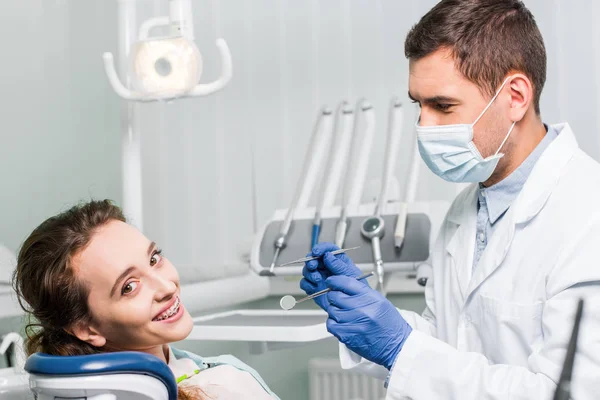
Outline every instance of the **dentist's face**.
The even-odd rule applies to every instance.
[[[460,124],[473,124],[493,97],[483,93],[477,85],[466,78],[456,67],[454,58],[449,50],[441,49],[419,60],[411,60],[409,64],[409,95],[413,101],[417,102],[421,108],[420,125],[425,126]],[[509,117],[511,97],[508,83],[503,88],[491,106],[473,128],[473,141],[483,157],[488,157],[496,152],[510,128],[512,122]],[[510,153],[509,148],[504,146],[503,153]],[[506,146],[511,145],[509,140]]]
[[[174,267],[160,252],[157,246],[132,226],[120,221],[112,221],[96,230],[89,244],[73,258],[73,266],[76,276],[84,282],[89,289],[88,301],[93,321],[85,328],[79,327],[76,336],[98,347],[103,347],[107,350],[128,350],[152,352],[157,346],[184,339],[190,332],[193,326],[191,317],[180,301],[180,289],[178,273]]]

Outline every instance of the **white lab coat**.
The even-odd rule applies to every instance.
[[[518,197],[501,220],[474,270],[473,265],[477,210],[477,185],[471,185],[457,197],[446,216],[432,253],[433,274],[427,285],[425,294],[427,307],[422,316],[409,311],[399,310],[413,329],[391,371],[386,400],[412,399],[417,400],[448,399],[474,400],[489,399],[551,399],[559,377],[572,328],[577,299],[583,296],[586,300],[579,338],[572,390],[574,400],[599,399],[600,393],[600,165],[580,150],[568,123],[554,126],[560,133],[541,156]],[[386,379],[389,371],[364,359],[340,345],[340,356],[343,367]]]

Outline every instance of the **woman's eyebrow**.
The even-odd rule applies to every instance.
[[[113,297],[116,290],[119,285],[119,283],[135,270],[137,268],[134,266],[130,266],[122,273],[120,275],[115,282],[115,283],[112,288],[110,293],[110,297]]]

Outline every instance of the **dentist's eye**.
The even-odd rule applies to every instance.
[[[123,294],[121,295],[126,295],[131,293],[137,288],[138,282],[132,281],[124,285],[121,293]]]
[[[450,107],[454,106],[451,104],[436,103],[434,106],[435,109],[439,111],[445,112],[449,111]]]
[[[162,259],[162,250],[158,249],[159,250],[155,250],[150,259],[150,266],[154,266],[159,263]]]

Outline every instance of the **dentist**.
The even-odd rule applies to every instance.
[[[385,380],[388,400],[409,399],[419,400],[442,399],[550,399],[555,391],[571,330],[577,300],[585,297],[587,310],[600,310],[600,165],[580,150],[570,126],[566,123],[548,126],[542,122],[539,100],[546,79],[546,50],[533,16],[520,0],[443,0],[432,9],[410,30],[405,42],[405,53],[409,61],[409,95],[422,108],[416,126],[420,154],[432,172],[450,182],[473,182],[455,200],[447,214],[432,253],[433,273],[425,292],[427,306],[422,315],[396,309],[385,297],[355,277],[362,274],[346,254],[330,255],[335,246],[323,243],[314,247],[312,254],[323,258],[305,264],[301,287],[309,294],[328,287],[334,290],[315,301],[328,313],[327,329],[339,339],[342,367],[356,369]],[[600,320],[597,311],[583,316],[572,388],[573,399],[582,400],[599,398],[600,386]]]

